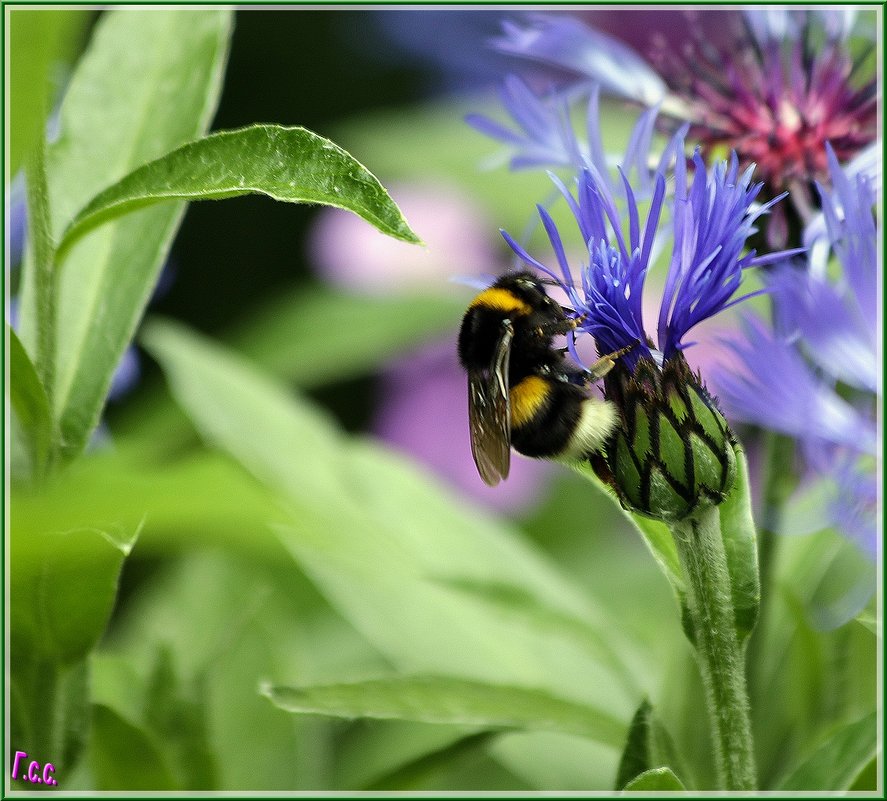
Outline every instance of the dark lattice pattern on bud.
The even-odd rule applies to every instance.
[[[615,487],[624,506],[634,511],[663,520],[680,519],[699,507],[722,502],[732,486],[736,471],[733,436],[714,399],[705,389],[699,376],[693,374],[682,355],[666,360],[662,369],[650,358],[639,359],[632,374],[621,364],[608,375],[605,382],[607,398],[615,403],[621,411],[622,424],[608,444],[606,460],[609,482]]]

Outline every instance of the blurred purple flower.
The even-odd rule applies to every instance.
[[[701,145],[703,156],[735,150],[743,167],[754,162],[765,185],[763,198],[772,198],[792,186],[792,200],[802,220],[809,220],[815,199],[807,196],[807,182],[827,178],[824,143],[830,142],[841,162],[849,160],[877,137],[877,83],[873,68],[867,78],[860,67],[869,53],[853,57],[847,43],[852,18],[846,11],[753,9],[741,14],[701,10],[679,46],[662,37],[653,39],[645,59],[622,42],[592,29],[568,13],[531,14],[518,23],[505,21],[503,35],[492,42],[500,51],[552,69],[552,81],[562,72],[569,77],[559,85],[571,93],[583,81],[600,84],[605,90],[644,106],[661,108],[660,120],[673,129],[687,121],[691,124],[689,136]],[[706,23],[710,14],[717,14],[731,36],[710,37]],[[786,241],[784,211],[779,211],[770,232],[780,246]]]
[[[15,177],[7,189],[6,205],[7,211],[6,243],[8,248],[7,252],[8,256],[7,269],[14,269],[19,266],[24,252],[25,241],[27,233],[27,214],[25,190],[24,173],[20,171]]]
[[[615,94],[648,106],[654,106],[662,102],[667,92],[666,84],[634,50],[616,39],[599,33],[568,13],[529,14],[524,25],[507,20],[502,23],[503,35],[492,40],[494,48],[504,53],[533,60],[550,67],[554,67],[579,80],[590,78],[607,92]]]
[[[467,278],[500,274],[503,264],[490,233],[493,229],[482,209],[457,190],[439,186],[392,186],[392,194],[416,230],[421,230],[427,246],[423,251],[382,236],[353,215],[333,209],[321,209],[309,240],[313,265],[324,279],[347,290],[390,296],[394,292],[449,289],[454,272]],[[466,496],[496,509],[518,512],[534,505],[553,470],[552,465],[518,457],[507,483],[493,490],[480,481],[471,455],[468,422],[466,377],[456,357],[456,319],[452,336],[393,359],[382,375],[379,404],[372,430],[385,441],[423,463]]]
[[[877,415],[880,388],[877,293],[877,232],[872,211],[876,198],[867,174],[859,173],[853,179],[839,165],[835,151],[826,149],[833,189],[831,193],[818,184],[829,245],[842,271],[835,279],[819,265],[786,263],[773,270],[769,282],[776,312],[773,330],[756,317],[747,317],[745,340],[728,344],[742,365],[741,372],[718,370],[713,378],[726,409],[735,418],[790,435],[799,441],[809,467],[837,484],[832,509],[833,521],[871,557],[877,549],[875,480],[879,438]]]
[[[526,84],[516,76],[510,75],[505,78],[500,94],[503,106],[519,127],[520,131],[515,131],[482,114],[471,114],[466,117],[467,122],[482,133],[515,148],[517,152],[511,161],[511,169],[518,169],[543,165],[566,165],[580,163],[581,157],[573,131],[568,102],[559,96],[554,96],[549,102],[537,97]]]
[[[610,175],[614,160],[605,153],[601,135],[599,103],[600,87],[594,85],[590,87],[585,126],[586,141],[579,141],[572,123],[568,100],[555,92],[544,98],[536,96],[521,79],[513,75],[506,78],[503,85],[502,98],[505,109],[521,130],[515,131],[482,114],[467,114],[466,121],[480,132],[502,142],[515,151],[510,163],[512,169],[542,166],[569,166],[577,170],[587,169],[612,194],[616,191]],[[686,128],[679,129],[680,136],[671,140],[660,157],[658,167],[650,168],[650,151],[657,111],[654,107],[642,113],[634,126],[623,157],[619,163],[624,174],[635,177],[634,194],[645,199],[652,195],[653,173],[662,171],[671,160]]]
[[[468,90],[481,87],[486,88],[507,73],[507,59],[483,45],[497,31],[501,20],[501,12],[474,8],[465,10],[450,8],[443,10],[424,7],[419,10],[399,9],[374,11],[366,16],[380,36],[367,36],[365,23],[353,30],[352,38],[354,47],[363,51],[369,56],[391,63],[403,63],[413,71],[418,61],[437,69],[430,76],[433,89]]]

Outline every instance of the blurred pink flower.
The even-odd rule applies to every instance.
[[[356,215],[339,209],[325,208],[319,214],[309,240],[311,256],[315,268],[326,281],[343,288],[374,294],[379,294],[437,288],[455,276],[498,273],[502,268],[495,227],[481,208],[468,196],[451,187],[440,185],[395,185],[391,186],[391,194],[412,226],[424,239],[426,247],[418,247],[383,236]]]

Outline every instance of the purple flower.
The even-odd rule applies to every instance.
[[[879,442],[877,417],[880,357],[878,352],[876,227],[872,209],[876,199],[869,176],[860,171],[852,179],[838,163],[835,152],[829,147],[825,156],[830,168],[832,191],[819,186],[829,247],[841,269],[838,277],[826,272],[822,251],[803,264],[788,263],[777,266],[768,280],[775,310],[774,329],[752,315],[745,322],[746,340],[728,344],[739,358],[741,372],[720,370],[713,376],[722,401],[732,417],[792,436],[800,442],[809,467],[837,484],[832,509],[834,521],[871,556],[877,548],[875,470]]]
[[[466,121],[481,132],[516,149],[517,153],[511,160],[512,169],[545,165],[567,165],[577,163],[581,158],[572,128],[568,104],[564,98],[556,95],[548,101],[538,98],[524,82],[516,76],[510,75],[505,78],[500,95],[504,107],[521,130],[515,131],[483,115],[471,114],[466,117]]]

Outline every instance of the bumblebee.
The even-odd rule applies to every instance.
[[[474,298],[464,315],[458,341],[459,360],[468,374],[469,419],[472,454],[482,480],[493,487],[509,475],[511,447],[528,457],[582,459],[598,451],[616,426],[617,414],[614,404],[588,396],[584,386],[607,373],[627,348],[600,358],[588,371],[565,359],[564,350],[553,347],[553,338],[575,329],[579,321],[547,294],[543,281],[529,271],[508,273]]]

